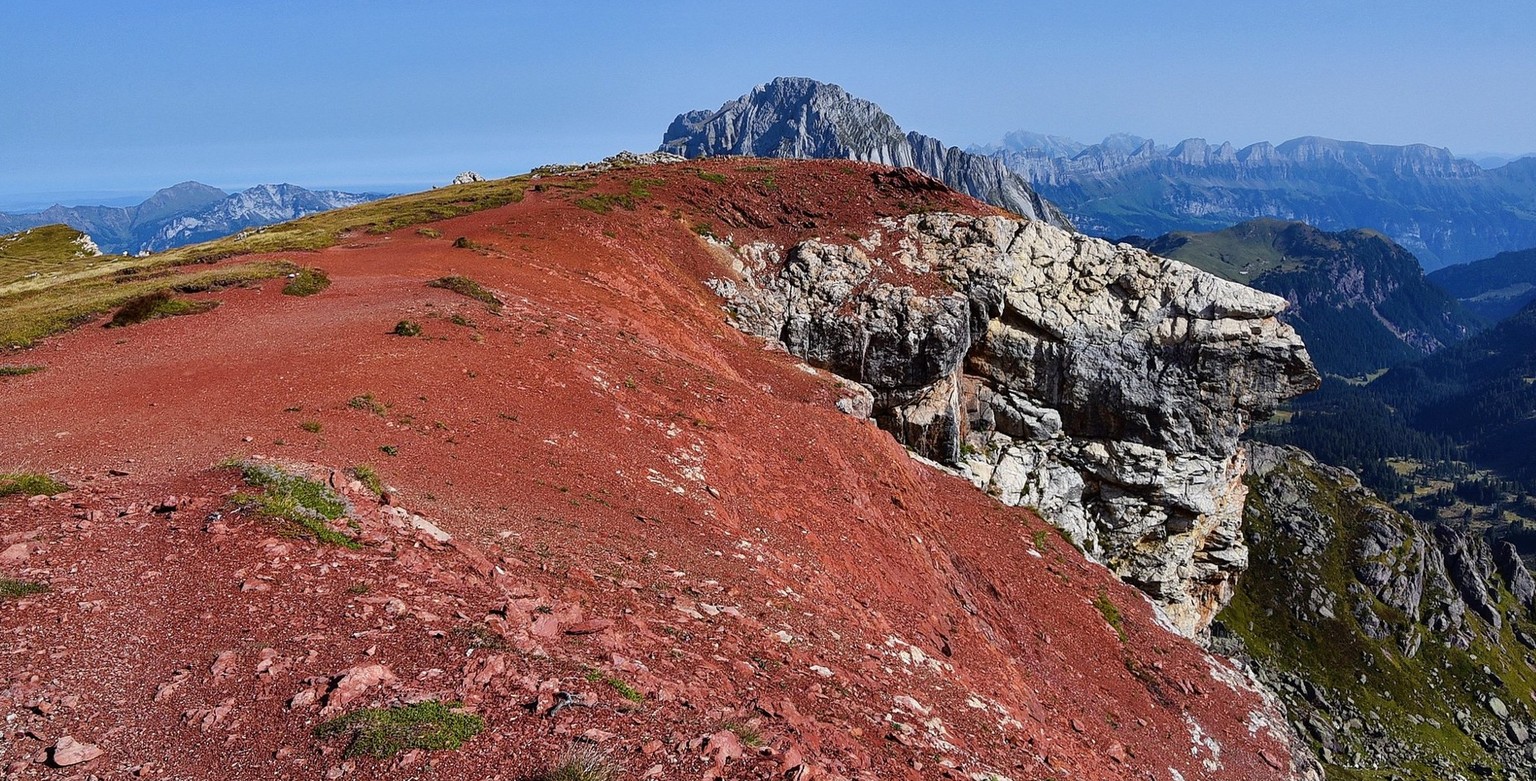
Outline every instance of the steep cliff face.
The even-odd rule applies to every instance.
[[[1445,526],[1429,527],[1397,512],[1361,485],[1352,473],[1321,464],[1302,450],[1253,444],[1249,482],[1252,488],[1244,517],[1252,567],[1240,582],[1237,596],[1215,626],[1214,646],[1226,652],[1247,656],[1286,702],[1297,730],[1311,741],[1335,778],[1366,778],[1388,768],[1404,779],[1529,778],[1536,769],[1532,696],[1536,683],[1531,653],[1536,647],[1536,584],[1508,543],[1492,546],[1482,537]]]
[[[743,329],[780,342],[791,352],[867,388],[872,417],[920,455],[954,467],[1006,504],[1034,506],[1082,547],[1157,601],[1180,632],[1196,636],[1230,597],[1234,577],[1247,563],[1240,532],[1245,455],[1237,440],[1255,413],[1314,386],[1319,381],[1298,335],[1276,318],[1285,301],[1133,248],[1078,236],[1036,222],[929,213],[891,220],[855,245],[808,241],[791,246],[753,243],[737,254],[734,279],[715,281]]]
[[[894,120],[874,103],[851,96],[840,87],[804,78],[773,79],[715,111],[691,111],[678,116],[666,132],[660,149],[687,157],[737,155],[765,157],[850,159],[918,169],[955,189],[1018,214],[1066,228],[1072,227],[1062,212],[1040,197],[1021,177],[993,158],[966,152],[919,133],[904,133]]]

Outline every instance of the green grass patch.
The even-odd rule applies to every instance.
[[[69,485],[45,475],[33,473],[11,473],[9,474],[0,474],[0,497],[9,496],[19,494],[27,496],[47,495],[51,496],[63,493],[69,490]]]
[[[370,465],[360,464],[351,468],[350,473],[372,493],[382,495],[384,490],[384,486],[378,473]]]
[[[459,703],[431,700],[423,702],[386,708],[367,708],[326,721],[315,727],[314,734],[321,739],[350,734],[351,739],[345,751],[347,757],[366,756],[385,759],[405,751],[419,749],[432,751],[457,749],[467,740],[484,730],[484,722],[479,716],[458,711]]]
[[[218,306],[217,301],[194,301],[177,297],[169,290],[160,290],[135,297],[125,302],[104,327],[122,327],[160,318],[198,314],[210,311]]]
[[[1109,626],[1113,629],[1122,642],[1126,640],[1123,618],[1116,604],[1112,601],[1107,592],[1101,590],[1093,601],[1093,605],[1099,612]]]
[[[231,464],[240,469],[246,484],[263,489],[258,495],[237,494],[235,500],[238,505],[254,511],[262,517],[281,522],[293,533],[327,544],[333,544],[352,549],[361,548],[361,543],[329,524],[347,516],[348,506],[344,498],[322,483],[286,471],[272,464],[245,461]]]
[[[0,377],[9,377],[24,376],[43,371],[46,367],[38,365],[0,365]]]
[[[395,326],[392,331],[393,335],[410,337],[419,336],[422,332],[422,327],[418,322],[410,320],[400,320]]]
[[[597,670],[589,670],[585,675],[586,680],[595,683],[606,683],[625,699],[637,703],[644,702],[644,695],[624,681],[620,679],[608,676]]]
[[[691,228],[693,232],[702,237],[711,238],[715,238],[716,236],[713,226],[707,222],[695,223]]]
[[[696,172],[699,179],[716,184],[723,184],[727,182],[727,176],[721,173],[700,170]]]
[[[317,421],[307,421],[300,423],[299,427],[306,432],[318,434],[322,429],[322,424]]]
[[[433,239],[437,239],[442,237],[442,232],[436,229],[424,227],[416,230],[417,235]]]
[[[6,578],[0,578],[0,599],[14,599],[48,592],[51,588],[45,584]]]
[[[381,233],[520,202],[529,183],[527,176],[475,183],[390,198],[315,215],[141,258],[110,255],[80,257],[81,247],[73,242],[79,233],[58,225],[58,236],[39,228],[26,233],[27,240],[48,239],[26,250],[0,236],[0,345],[27,347],[48,336],[88,323],[135,297],[163,289],[188,292],[286,276],[300,269],[286,261],[253,261],[222,265],[217,269],[196,268],[241,255],[322,250],[355,233]]]
[[[322,270],[315,268],[303,268],[290,274],[287,282],[282,289],[282,294],[292,296],[305,297],[319,293],[329,287],[331,283],[327,276]]]
[[[428,286],[447,290],[479,301],[485,304],[490,311],[499,313],[503,305],[503,301],[493,293],[477,282],[467,277],[461,276],[446,276],[427,282]]]
[[[650,188],[664,184],[664,180],[640,178],[629,181],[627,193],[597,193],[573,201],[576,206],[598,214],[606,214],[617,208],[632,211],[642,202],[651,197]]]

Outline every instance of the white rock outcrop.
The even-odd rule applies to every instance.
[[[1238,440],[1256,414],[1319,383],[1299,336],[1276,318],[1286,301],[1130,247],[1073,234],[1036,221],[926,213],[886,223],[878,234],[851,245],[807,241],[792,247],[752,244],[738,251],[733,278],[715,281],[744,330],[781,342],[792,354],[870,389],[874,420],[920,455],[959,469],[979,486],[1008,504],[1033,506],[1118,575],[1151,595],[1183,634],[1198,636],[1231,595],[1234,578],[1248,563],[1240,531],[1247,457]]]

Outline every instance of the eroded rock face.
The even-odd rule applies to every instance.
[[[1255,413],[1316,385],[1319,379],[1298,336],[1275,318],[1285,301],[1207,274],[1183,264],[1030,221],[926,213],[887,223],[881,234],[851,245],[809,241],[787,248],[758,244],[738,252],[737,279],[717,283],[745,330],[780,342],[807,361],[871,389],[874,420],[919,454],[957,468],[979,486],[1008,504],[1034,506],[1088,551],[1155,599],[1182,633],[1196,636],[1225,603],[1248,557],[1240,533],[1246,459],[1238,440]]]

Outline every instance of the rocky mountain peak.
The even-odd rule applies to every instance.
[[[1070,223],[1060,211],[1039,196],[1026,181],[993,158],[969,153],[918,133],[904,133],[896,121],[872,102],[852,96],[839,86],[801,77],[782,77],[761,85],[714,111],[691,111],[677,116],[664,136],[660,150],[688,157],[731,155],[764,157],[852,159],[900,167],[912,167],[974,197],[1026,217],[1070,228]]]

